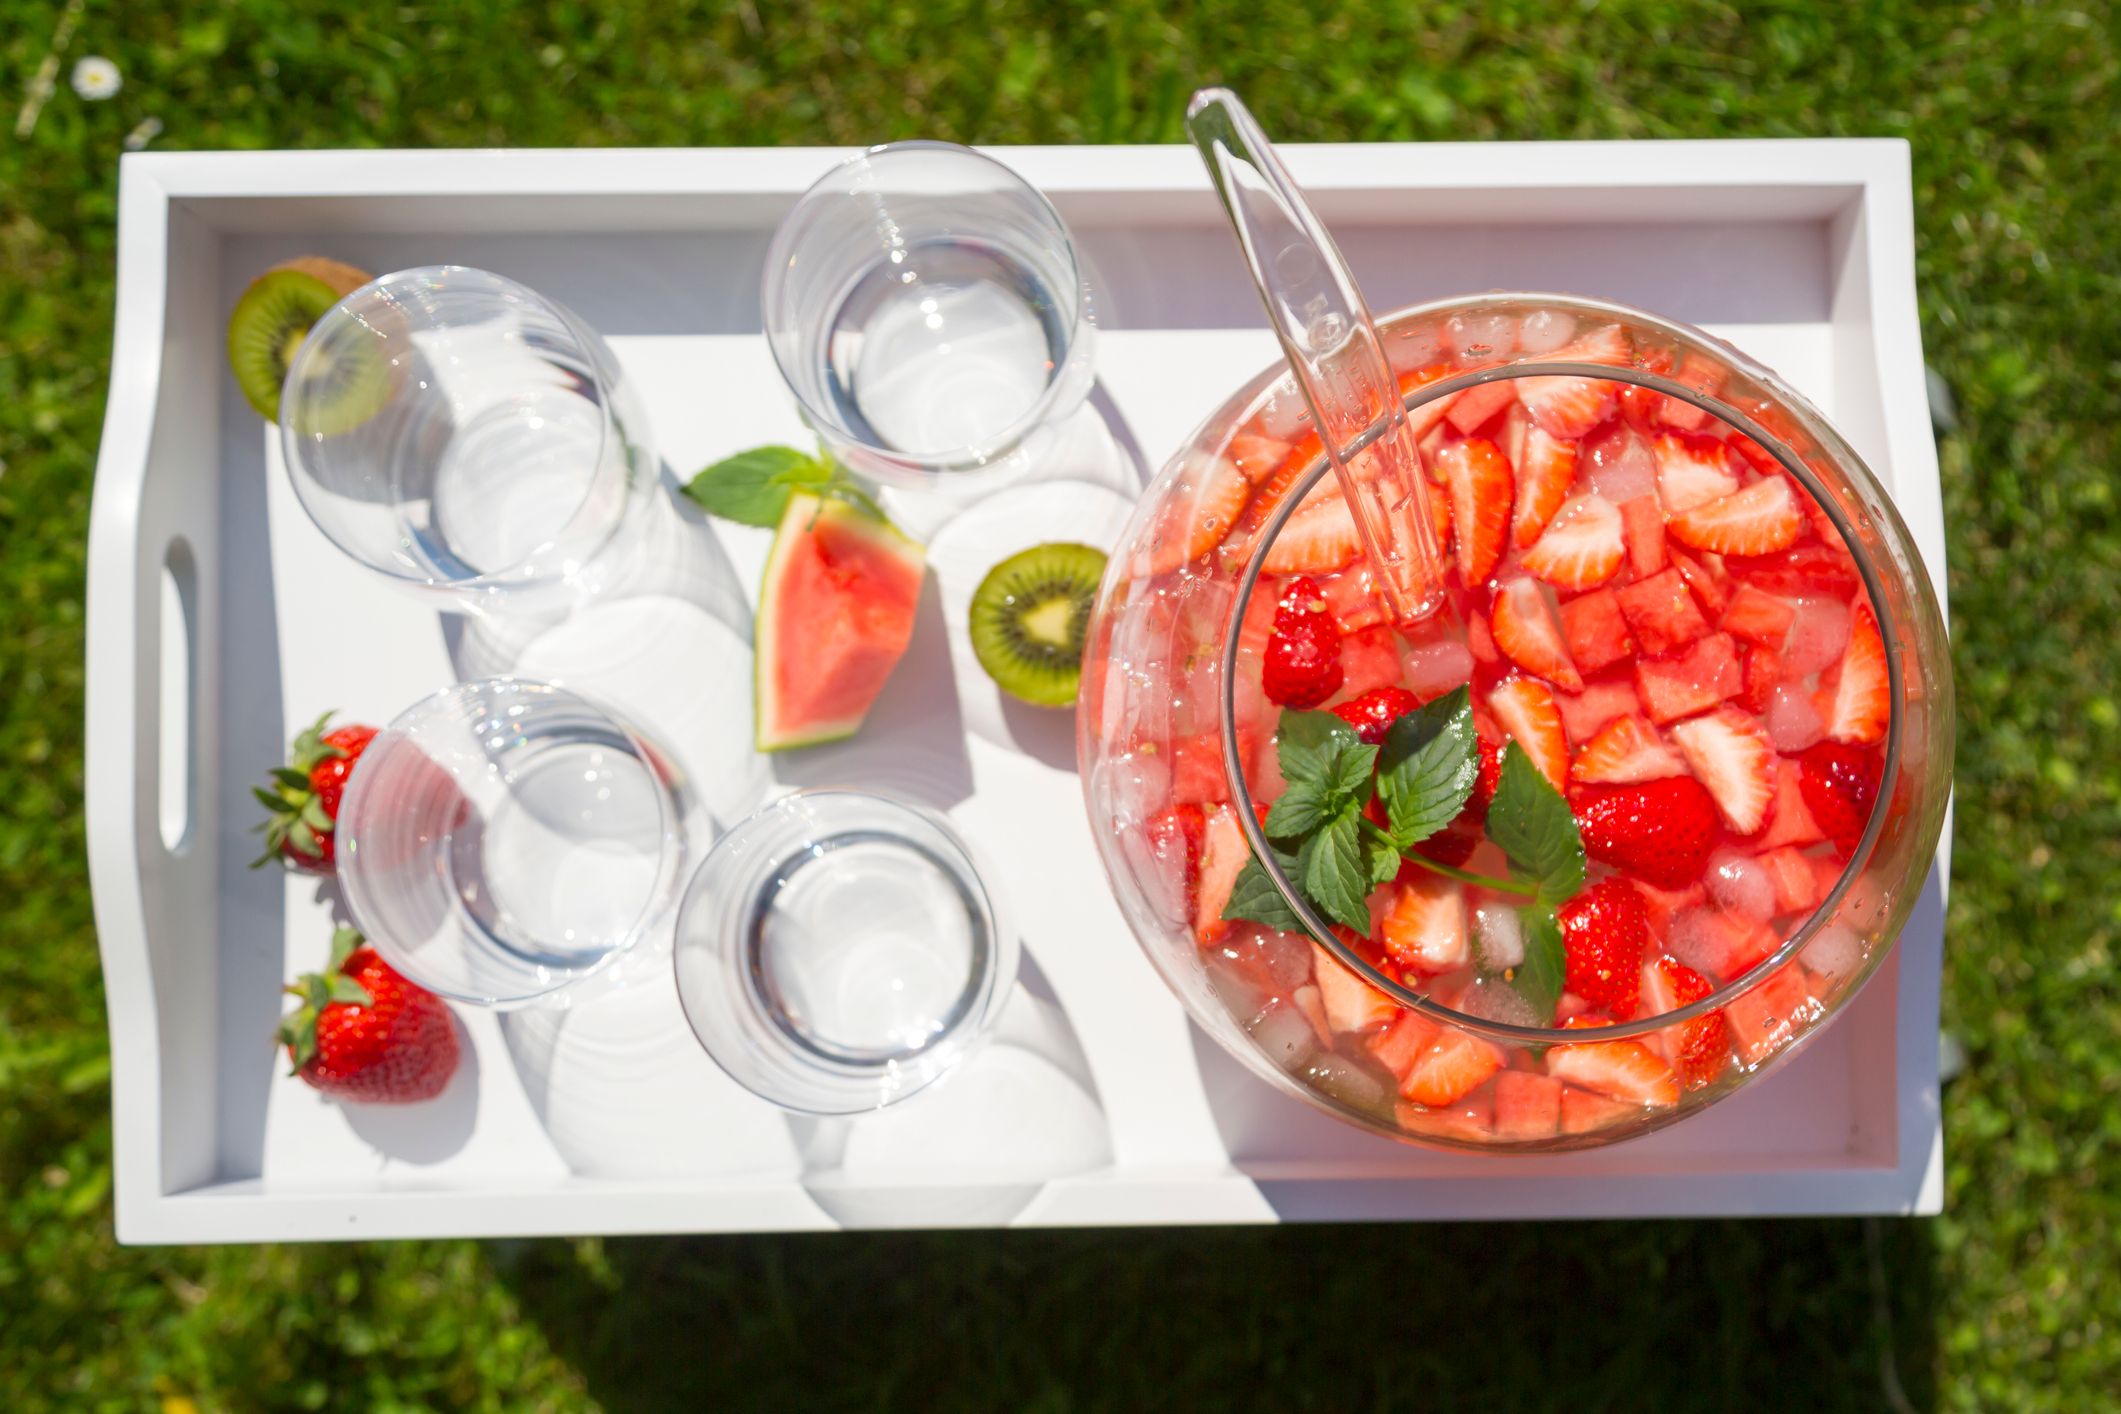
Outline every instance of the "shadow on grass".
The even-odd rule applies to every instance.
[[[527,1313],[610,1411],[674,1408],[1456,1408],[1926,1410],[1935,1406],[1935,1246],[1929,1222],[1843,1219],[1745,1222],[1312,1227],[1074,1232],[882,1233],[501,1244],[495,1263]]]

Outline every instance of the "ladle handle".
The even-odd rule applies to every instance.
[[[1341,486],[1388,607],[1400,623],[1426,618],[1445,600],[1440,544],[1429,519],[1420,454],[1406,420],[1401,394],[1368,308],[1331,237],[1294,184],[1265,135],[1240,99],[1226,88],[1198,90],[1189,104],[1186,125],[1238,235],[1246,260]]]

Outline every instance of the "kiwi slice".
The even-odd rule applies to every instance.
[[[970,638],[980,664],[1003,691],[1025,702],[1045,706],[1067,706],[1075,701],[1091,608],[1108,559],[1102,551],[1080,544],[1056,543],[1038,545],[1007,558],[987,573],[970,604]]]
[[[365,271],[323,257],[306,257],[279,264],[253,280],[235,305],[228,328],[228,354],[238,385],[251,407],[270,422],[278,419],[282,389],[295,353],[316,321],[343,297],[372,279]],[[329,436],[361,424],[381,408],[389,393],[389,370],[380,353],[364,343],[347,342],[305,377],[303,430]]]

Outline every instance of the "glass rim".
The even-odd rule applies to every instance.
[[[674,800],[658,769],[664,756],[627,718],[598,699],[569,686],[539,679],[504,675],[453,683],[424,696],[400,711],[377,733],[348,777],[338,819],[354,827],[343,841],[350,859],[358,859],[359,813],[353,806],[366,795],[361,765],[370,760],[378,744],[418,745],[405,728],[432,717],[447,705],[466,703],[480,691],[502,686],[574,701],[606,720],[625,737],[652,778],[659,837],[667,841],[679,827]],[[495,1009],[509,1009],[535,1003],[600,974],[639,946],[670,890],[673,865],[667,849],[658,864],[656,885],[627,926],[624,940],[584,966],[559,969],[549,985],[506,995],[494,995],[458,986],[440,985],[424,976],[420,967],[404,965],[402,949],[364,926],[352,881],[358,868],[340,873],[340,892],[350,916],[387,963],[413,981],[448,1000]]]
[[[308,461],[300,450],[306,440],[325,441],[322,433],[306,438],[292,427],[289,392],[304,361],[320,344],[305,334],[283,380],[278,424],[283,461],[305,514],[325,538],[359,564],[400,583],[452,593],[477,594],[546,582],[563,576],[547,575],[529,578],[521,574],[526,563],[555,543],[549,538],[504,567],[465,578],[447,579],[408,572],[400,562],[379,563],[353,551],[328,527],[295,475],[295,467]],[[603,338],[562,304],[513,278],[478,267],[447,263],[409,267],[380,275],[344,295],[311,326],[311,332],[339,314],[370,328],[369,322],[349,308],[357,298],[384,293],[394,282],[457,274],[494,282],[541,308],[566,328],[584,362],[591,366],[598,396],[599,438],[593,464],[600,471],[615,437],[611,392],[594,355]],[[626,518],[623,510],[592,546],[585,547],[584,560],[602,552],[616,538]],[[597,473],[593,474],[561,522],[563,528],[571,523],[595,494]]]
[[[1905,709],[1902,654],[1886,601],[1883,579],[1856,535],[1853,521],[1792,449],[1742,410],[1672,378],[1637,367],[1534,358],[1457,374],[1402,394],[1404,411],[1481,384],[1520,377],[1587,377],[1634,384],[1692,404],[1758,441],[1827,514],[1851,555],[1878,624],[1887,663],[1889,707],[1883,767],[1874,804],[1862,835],[1832,889],[1778,948],[1740,975],[1692,1003],[1649,1017],[1581,1030],[1583,1043],[1640,1038],[1722,1009],[1790,961],[1837,911],[1881,838],[1898,770]],[[1270,547],[1299,504],[1332,466],[1322,449],[1269,516],[1249,554],[1224,632],[1218,699],[1224,769],[1231,782],[1235,817],[1256,860],[1312,938],[1359,977],[1401,1005],[1445,1024],[1495,1040],[1525,1045],[1567,1044],[1564,1026],[1529,1027],[1477,1017],[1444,1005],[1391,979],[1344,942],[1287,878],[1263,833],[1237,751],[1235,692],[1239,632]],[[1805,419],[1834,461],[1870,470],[1823,417],[1776,376],[1720,341],[1716,353]],[[1709,336],[1669,320],[1617,303],[1540,292],[1506,291],[1477,296],[1480,300],[1534,302],[1604,315],[1669,334],[1687,346],[1700,347]],[[1390,311],[1387,321],[1440,313],[1466,305],[1468,297],[1456,296]],[[1350,453],[1383,433],[1382,418],[1350,444]],[[1877,949],[1856,980],[1866,982],[1888,949]]]
[[[730,826],[701,858],[677,900],[671,951],[671,974],[688,1030],[716,1068],[747,1092],[791,1113],[833,1118],[870,1113],[901,1103],[933,1087],[957,1068],[988,1033],[1016,971],[1002,964],[1013,949],[1003,934],[1008,925],[968,843],[939,811],[880,791],[835,785],[798,788],[766,801]],[[721,900],[708,877],[731,843],[802,803],[837,799],[872,806],[911,818],[932,829],[957,856],[956,863],[943,862],[976,903],[991,937],[987,965],[975,970],[951,1005],[951,1014],[962,1017],[957,1026],[905,1059],[864,1063],[835,1057],[784,1036],[776,1043],[784,1055],[802,1054],[802,1062],[833,1097],[829,1102],[798,1101],[763,1084],[755,1067],[745,1074],[722,1051],[731,1038],[710,1036],[689,1002],[683,962],[687,954],[704,949],[716,954],[727,951],[719,924],[706,928],[700,938],[689,942],[686,922],[697,907]],[[734,1015],[756,1014],[749,992],[720,998]],[[886,1093],[879,1081],[910,1074],[916,1082]]]
[[[925,473],[976,473],[1005,458],[1039,426],[1053,417],[1062,398],[1069,395],[1086,359],[1086,335],[1094,326],[1088,285],[1072,232],[1045,193],[1012,167],[978,148],[937,139],[909,139],[872,145],[851,154],[824,172],[797,196],[776,227],[766,252],[760,295],[761,324],[768,350],[783,384],[798,405],[806,424],[828,441],[836,439],[867,454]],[[917,153],[932,153],[972,159],[1000,174],[1011,187],[1027,195],[1052,228],[1069,277],[1067,287],[1073,294],[1067,322],[1068,354],[1051,372],[1038,398],[1020,417],[984,441],[927,453],[908,452],[861,437],[804,395],[770,316],[785,292],[799,213],[830,195],[854,196],[855,191],[829,192],[830,185],[860,167],[875,164],[878,159]]]

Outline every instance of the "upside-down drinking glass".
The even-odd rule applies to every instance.
[[[972,149],[942,142],[914,141],[872,147],[829,172],[801,197],[777,230],[768,252],[762,296],[763,324],[773,355],[812,428],[851,469],[881,481],[917,489],[973,491],[1007,478],[1034,461],[1055,427],[1082,403],[1092,380],[1090,301],[1066,227],[1049,202],[1010,168]]]
[[[671,756],[614,713],[565,688],[521,679],[497,678],[447,687],[404,711],[365,749],[348,783],[337,820],[338,875],[352,918],[387,960],[410,979],[452,1000],[504,1008],[525,1005],[604,971],[666,924],[687,862],[705,835],[694,792]]]
[[[307,333],[291,363],[281,399],[281,444],[291,482],[312,520],[344,553],[397,583],[438,594],[465,613],[552,612],[607,586],[625,566],[627,548],[647,520],[658,474],[645,414],[606,342],[565,307],[503,276],[459,266],[431,266],[384,275],[341,300]]]

